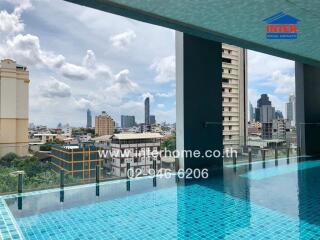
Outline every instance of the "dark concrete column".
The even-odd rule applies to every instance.
[[[177,90],[177,150],[200,150],[203,155],[206,150],[218,150],[222,153],[223,149],[222,120],[222,43],[213,41],[178,32],[176,34],[176,56]],[[198,158],[188,156],[179,158],[180,168],[216,168],[220,169],[224,166],[222,157],[218,158],[211,157],[211,158],[202,157]]]
[[[297,138],[298,146],[300,146],[301,154],[304,155],[311,155],[313,156],[320,155],[320,146],[319,142],[320,134],[320,68],[296,62],[295,66],[296,90],[296,118]]]

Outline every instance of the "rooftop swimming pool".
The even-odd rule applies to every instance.
[[[305,161],[296,163],[296,159],[290,159],[290,163],[284,158],[277,161],[271,160],[254,163],[250,166],[242,164],[234,167],[225,167],[222,175],[216,175],[206,179],[191,180],[179,179],[175,176],[167,179],[158,177],[155,182],[154,178],[147,177],[129,181],[123,180],[101,183],[98,188],[95,184],[66,188],[62,193],[59,189],[36,192],[26,193],[21,196],[13,195],[2,197],[0,203],[0,231],[3,239],[57,239],[61,240],[100,239],[231,239],[320,239],[320,160]]]

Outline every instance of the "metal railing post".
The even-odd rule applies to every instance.
[[[23,174],[22,173],[18,173],[18,192],[20,195],[23,191]]]
[[[264,169],[266,165],[265,162],[265,154],[266,150],[265,149],[261,149],[262,159],[262,166]]]
[[[128,180],[130,176],[129,175],[130,165],[129,161],[126,165],[126,170],[127,168],[126,175],[126,176]]]
[[[96,165],[96,183],[99,184],[100,180],[100,166],[98,165]]]
[[[289,163],[290,159],[289,161],[290,153],[290,148],[287,148],[287,164],[289,164]]]
[[[129,161],[126,165],[127,169],[126,175],[127,179],[126,184],[126,190],[129,191],[131,190],[130,181],[129,171],[130,169],[130,164]]]
[[[157,169],[156,160],[153,160],[153,164],[154,174],[153,183],[153,187],[156,187],[157,183],[156,182]]]
[[[262,160],[265,161],[265,152],[266,150],[265,149],[261,149],[262,156]]]
[[[64,191],[62,188],[60,191],[60,202],[63,203],[64,201]]]
[[[237,158],[234,154],[233,156],[233,165],[236,165],[237,161]]]
[[[64,170],[60,170],[60,188],[63,189],[65,184],[64,183],[64,177],[65,179],[64,174]]]

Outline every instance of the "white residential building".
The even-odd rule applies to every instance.
[[[160,169],[161,165],[161,156],[154,157],[152,153],[154,151],[160,152],[160,148],[162,136],[158,133],[124,133],[120,134],[114,134],[111,138],[111,149],[113,154],[111,162],[111,168],[112,174],[116,176],[123,177],[127,176],[127,163],[130,163],[130,168],[136,173],[140,170],[142,174],[149,174],[153,166],[153,160],[156,160],[157,169]]]

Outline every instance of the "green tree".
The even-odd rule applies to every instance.
[[[176,150],[176,135],[174,134],[172,135],[164,140],[164,142],[163,140],[161,144],[161,148],[162,150],[166,149],[170,151],[172,151]]]
[[[19,158],[17,154],[13,153],[7,153],[7,154],[3,156],[0,160],[0,166],[9,167],[13,166],[16,160]]]

